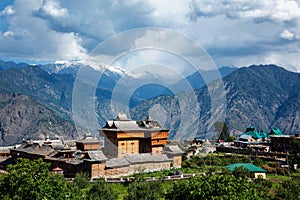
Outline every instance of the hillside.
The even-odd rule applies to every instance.
[[[0,94],[0,145],[10,145],[21,142],[23,138],[26,139],[45,139],[46,135],[52,138],[58,138],[62,136],[67,139],[71,139],[77,137],[77,133],[74,124],[60,117],[59,115],[48,108],[36,102],[29,97],[25,95],[16,95]]]
[[[68,75],[53,75],[49,74],[42,70],[38,67],[34,66],[27,66],[29,67],[15,68],[10,68],[6,70],[0,70],[0,93],[11,93],[25,94],[31,97],[40,103],[62,114],[65,114],[72,109],[70,104],[72,97],[71,95],[72,91],[72,85],[74,81],[72,77]]]
[[[281,128],[284,133],[289,134],[300,133],[300,126],[299,128],[300,121],[299,115],[300,105],[299,90],[300,92],[300,74],[291,72],[274,65],[260,65],[241,68],[235,71],[223,79],[226,93],[226,116],[225,120],[231,129],[243,131],[247,126],[252,125],[258,128],[267,131],[274,126]],[[188,102],[192,102],[193,93],[180,93],[172,97],[168,96],[161,96],[144,102],[131,110],[131,115],[135,118],[145,118],[150,108],[154,105],[160,105],[168,112],[166,122],[166,126],[171,129],[170,139],[182,140],[193,137],[197,135],[204,135],[208,132],[214,131],[211,125],[217,118],[218,114],[216,109],[211,112],[211,101],[210,94],[215,92],[208,91],[208,87],[203,87],[194,91],[196,95],[200,106],[198,115],[192,114],[183,116],[182,112],[195,112],[195,108]],[[215,91],[220,90],[221,85],[219,81],[210,82],[210,87]]]
[[[143,86],[132,95],[129,103],[136,106],[130,110],[132,118],[138,120],[147,117],[149,109],[155,108],[159,109],[153,117],[162,119],[162,125],[170,129],[170,139],[182,140],[213,132],[213,125],[216,120],[223,120],[222,103],[226,103],[225,120],[231,129],[242,131],[249,125],[268,131],[271,127],[276,126],[280,128],[287,134],[300,133],[300,124],[300,74],[291,72],[274,65],[263,65],[246,67],[238,69],[227,69],[223,72],[223,83],[217,80],[213,81],[208,85],[192,91],[180,92],[174,95],[169,90],[165,96],[160,93],[166,89],[157,83],[155,88],[150,84]],[[47,107],[52,114],[68,121],[72,119],[72,100],[73,86],[77,69],[75,64],[73,70],[65,66],[52,66],[56,71],[46,71],[39,66],[28,66],[11,62],[2,62],[0,66],[0,94],[24,94],[41,106]],[[112,91],[121,76],[110,71],[105,72],[101,77],[101,82],[97,82],[98,72],[91,68],[85,68],[86,75],[90,79],[78,80],[80,88],[84,88],[83,95],[96,86],[95,96],[82,99],[82,103],[77,110],[83,126],[96,133],[98,128],[104,125],[105,121],[114,117],[114,110],[110,108]],[[192,83],[199,84],[195,75],[187,78]],[[212,103],[211,98],[212,93],[216,104],[216,109],[211,110]],[[121,99],[127,95],[126,86],[122,86],[124,94],[120,94]],[[41,127],[36,124],[31,128],[38,131]],[[152,98],[158,88],[160,96]],[[26,131],[21,133],[30,135],[35,132]],[[2,96],[1,102],[6,102],[6,97]],[[1,107],[0,111],[5,113],[5,107]],[[17,133],[20,129],[15,129],[16,125],[12,125]],[[93,119],[96,112],[97,121]],[[226,102],[219,101],[224,97]],[[11,142],[7,138],[4,143]],[[138,84],[140,80],[133,80]],[[139,103],[146,98],[150,99]],[[128,108],[128,104],[122,106]]]

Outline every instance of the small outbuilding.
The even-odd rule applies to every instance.
[[[63,175],[63,169],[59,168],[60,167],[56,167],[54,168],[50,171],[54,174],[59,174]]]
[[[261,178],[266,179],[266,173],[267,171],[259,167],[254,165],[251,163],[237,163],[233,164],[223,167],[229,169],[230,171],[234,171],[236,167],[242,167],[249,170],[250,174],[250,177],[253,178]]]

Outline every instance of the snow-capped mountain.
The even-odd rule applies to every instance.
[[[57,61],[51,64],[39,65],[40,68],[50,74],[54,73],[57,74],[71,74],[76,75],[80,68],[87,67],[91,68],[99,72],[103,73],[107,73],[107,75],[112,75],[112,74],[120,76],[124,75],[126,73],[123,69],[116,67],[100,63],[101,64],[91,62],[83,61],[78,60],[80,61]]]

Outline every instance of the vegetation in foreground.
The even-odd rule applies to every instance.
[[[60,175],[50,173],[48,169],[48,164],[43,162],[41,159],[32,161],[27,159],[19,159],[17,165],[10,165],[7,169],[9,173],[0,175],[0,199],[8,200],[11,199],[21,199],[26,200],[37,199],[78,199],[82,200],[103,199],[173,199],[247,199],[300,199],[300,192],[298,189],[300,186],[300,173],[292,173],[290,177],[284,176],[271,176],[270,180],[257,179],[252,181],[249,180],[248,173],[245,169],[238,169],[232,173],[228,171],[224,170],[219,174],[211,173],[208,171],[206,176],[198,176],[192,177],[186,180],[170,181],[164,180],[163,176],[159,181],[149,182],[145,181],[143,174],[135,174],[135,182],[120,184],[116,184],[106,183],[103,179],[90,183],[87,174],[77,174],[73,182],[68,182]]]

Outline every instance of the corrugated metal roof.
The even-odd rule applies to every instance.
[[[276,128],[272,128],[271,131],[270,135],[271,134],[275,133],[273,134],[277,135],[284,135],[281,131],[280,129],[275,127]]]
[[[250,135],[241,135],[240,134],[239,139],[243,139],[248,140],[253,137]]]
[[[227,168],[231,171],[235,171],[233,170],[237,167],[243,167],[247,169],[251,172],[265,172],[267,171],[259,167],[254,165],[251,163],[234,163],[236,164],[232,164],[224,167]]]

